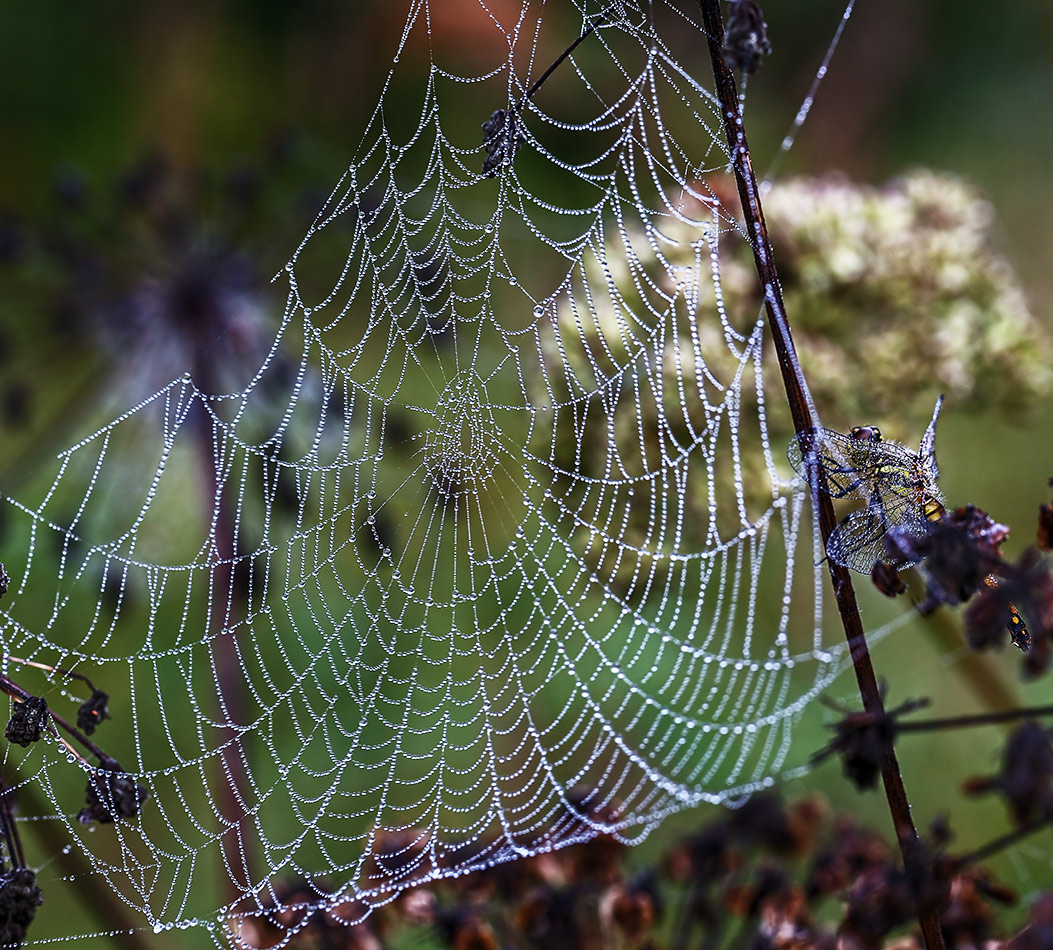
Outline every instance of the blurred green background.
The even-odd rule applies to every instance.
[[[276,2],[94,2],[76,5],[46,1],[7,5],[0,12],[0,216],[11,240],[67,216],[71,187],[89,203],[151,155],[161,155],[174,169],[248,170],[264,198],[241,227],[265,275],[282,267],[352,154],[383,82],[402,25],[402,5],[379,0]],[[861,0],[782,176],[841,170],[853,179],[877,183],[917,165],[952,171],[976,183],[997,209],[999,248],[1017,268],[1039,321],[1053,331],[1053,174],[1053,56],[1053,7],[1028,0],[1008,0],[994,8],[977,0]],[[29,317],[43,303],[0,272],[0,377],[4,409],[3,491],[25,482],[35,461],[83,434],[65,424],[52,379],[102,400],[114,381],[80,351],[56,351],[48,322]],[[973,501],[1016,529],[1006,549],[1012,557],[1031,540],[1036,506],[1047,499],[1046,479],[1053,474],[1049,406],[1039,404],[1015,419],[983,412],[968,416],[947,405],[939,442],[944,491],[951,504]],[[764,6],[775,53],[749,85],[747,123],[757,169],[766,168],[810,83],[844,7],[829,1],[770,0]],[[964,847],[979,843],[1004,820],[998,802],[962,802],[956,787],[966,775],[994,770],[1000,736],[987,730],[904,739],[900,756],[919,825],[950,809]],[[890,683],[890,700],[929,695],[942,715],[978,707],[960,672],[969,662],[955,645],[955,619],[947,615],[943,640],[919,622],[895,634],[875,650],[879,671]],[[994,864],[1022,893],[1053,882],[1048,834]],[[840,779],[836,763],[829,762],[787,790],[789,795],[819,786],[836,805],[883,820],[885,805],[877,795],[861,796]],[[1015,655],[983,657],[975,675],[1030,702],[1049,697],[1048,681],[1021,685]],[[470,58],[478,38],[460,26],[467,0],[438,0],[433,41]],[[638,850],[642,862],[679,830],[698,823],[700,815],[680,815]],[[809,716],[798,741],[818,748],[825,740],[821,709]],[[203,189],[196,211],[206,217],[227,199],[222,189]],[[707,76],[706,51],[699,47],[692,72]],[[845,676],[838,697],[850,701],[854,684]],[[832,418],[833,425],[883,421]]]

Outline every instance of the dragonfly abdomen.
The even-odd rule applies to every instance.
[[[946,514],[946,509],[940,500],[930,493],[926,492],[923,496],[922,505],[922,511],[924,518],[930,522],[935,523],[942,521]]]

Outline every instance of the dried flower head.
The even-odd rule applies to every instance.
[[[767,26],[760,8],[753,0],[731,0],[722,50],[724,59],[729,68],[737,68],[747,75],[756,72],[764,58],[771,54],[772,48],[767,36]]]
[[[871,572],[872,581],[876,589],[888,597],[893,598],[906,592],[907,587],[896,567],[886,561],[876,560]]]
[[[755,867],[749,880],[744,883],[733,883],[726,889],[724,901],[727,908],[736,916],[749,919],[756,918],[764,904],[774,899],[785,898],[791,891],[793,886],[784,869],[773,863],[766,861]]]
[[[525,137],[520,127],[518,114],[513,110],[498,109],[482,125],[486,155],[482,170],[483,175],[489,177],[495,176],[500,170],[511,165],[519,145],[525,142]]]
[[[5,737],[10,741],[25,747],[40,740],[49,717],[48,705],[42,697],[27,696],[24,700],[13,704],[12,714],[5,731]]]
[[[1053,892],[1040,895],[1032,907],[1027,926],[1011,940],[1005,944],[1005,950],[1046,950],[1053,945]]]
[[[78,728],[82,730],[86,735],[92,735],[99,724],[104,720],[110,718],[108,710],[108,694],[96,688],[90,697],[78,708],[77,717]]]
[[[814,764],[836,753],[841,759],[843,773],[858,789],[863,790],[876,787],[883,760],[895,737],[897,718],[926,705],[928,700],[912,700],[882,714],[875,714],[863,711],[847,712],[840,710],[844,715],[832,726],[837,735],[828,745],[813,755],[812,760]]]
[[[1039,513],[1036,534],[1037,545],[1040,550],[1047,552],[1053,549],[1053,504],[1048,505],[1044,504],[1039,506]],[[2,571],[2,565],[0,565],[0,571]]]
[[[136,816],[149,793],[146,788],[135,784],[134,778],[111,759],[106,759],[90,777],[86,789],[86,806],[78,814],[78,820],[83,824],[89,824],[93,821],[108,823]]]
[[[25,939],[27,929],[34,919],[37,907],[44,903],[40,888],[36,884],[35,873],[27,868],[15,868],[0,874],[0,943],[5,946],[20,945]]]
[[[983,947],[994,937],[993,928],[996,911],[991,903],[1008,904],[1015,902],[1015,895],[995,884],[982,869],[968,868],[955,876],[950,884],[949,899],[940,911],[940,921],[946,945],[950,947]]]
[[[840,928],[841,935],[848,938],[861,948],[879,948],[885,935],[890,931],[912,919],[916,911],[915,893],[906,875],[902,872],[890,866],[868,869],[855,879],[848,894],[846,912]]]
[[[645,873],[627,884],[615,885],[606,892],[600,906],[601,919],[621,934],[630,945],[638,945],[652,929],[660,912],[661,904],[657,882],[653,873]]]
[[[755,843],[774,855],[782,857],[795,857],[805,851],[812,840],[814,828],[822,816],[822,812],[813,808],[808,799],[788,807],[778,794],[770,792],[763,792],[754,795],[740,808],[730,812],[727,823],[728,827],[739,840],[746,844]]]
[[[997,572],[997,584],[985,586],[965,611],[965,627],[967,642],[976,649],[1003,644],[1005,637],[1004,627],[1008,627],[1017,646],[1028,646],[1024,658],[1025,675],[1036,676],[1048,671],[1050,660],[1050,632],[1053,628],[1053,573],[1047,560],[1034,547],[1024,551],[1016,563],[1002,563]],[[1012,618],[1022,612],[1030,624],[1025,640],[1013,632]]]
[[[921,562],[919,569],[926,581],[927,599],[919,608],[924,612],[929,612],[941,604],[956,605],[969,599],[983,583],[985,577],[1000,568],[1002,561],[998,546],[1008,537],[1009,528],[997,523],[984,512],[972,505],[966,505],[948,513],[925,532],[903,531],[895,527],[888,532],[885,543],[897,557],[908,562]]]
[[[831,896],[845,889],[858,875],[867,870],[883,866],[891,860],[891,853],[887,843],[875,832],[848,818],[841,818],[836,823],[831,844],[816,854],[809,872],[806,885],[807,893],[813,897]]]
[[[963,789],[966,794],[974,795],[996,790],[1001,791],[1008,805],[1013,821],[1020,826],[1034,821],[1053,818],[1053,748],[1048,731],[1035,722],[1025,722],[1015,729],[1006,744],[1001,772],[994,776],[973,778],[967,781]]]

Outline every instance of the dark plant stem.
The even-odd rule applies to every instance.
[[[220,842],[229,896],[232,900],[243,897],[242,886],[248,884],[255,855],[251,835],[242,831],[248,812],[244,797],[251,789],[247,763],[237,727],[244,724],[245,694],[237,638],[234,574],[236,567],[236,537],[230,493],[217,466],[219,457],[209,425],[211,418],[202,402],[195,428],[196,445],[201,474],[206,519],[212,526],[214,545],[211,567],[212,583],[210,594],[210,632],[213,642],[213,657],[218,687],[217,699],[220,718],[230,724],[226,730],[229,740],[223,743],[216,778],[221,825]],[[218,393],[211,364],[203,355],[197,362],[192,377],[202,393]]]
[[[13,868],[22,868],[26,866],[25,857],[12,810],[8,788],[0,776],[0,823],[7,848],[8,857]]]
[[[56,855],[55,860],[67,878],[76,883],[72,888],[80,903],[109,933],[114,946],[134,950],[156,950],[156,943],[148,942],[141,932],[142,922],[130,913],[129,906],[115,894],[102,875],[90,863],[76,846],[71,848],[62,823],[44,820],[29,822],[29,833],[40,842],[44,851]],[[18,787],[19,806],[24,813],[43,816],[53,813],[53,807],[40,796],[32,782],[25,782]]]
[[[946,729],[953,729],[1015,721],[1020,719],[1053,716],[1053,705],[1011,709],[998,712],[923,720],[913,720],[896,723],[896,733],[934,731]]]
[[[701,891],[701,886],[694,878],[689,885],[683,890],[677,916],[672,943],[673,950],[686,950],[694,918],[694,908],[697,898]]]
[[[743,214],[754,253],[754,259],[795,431],[804,432],[813,426],[807,387],[794,347],[752,163],[740,109],[734,76],[721,54],[724,32],[719,0],[699,0],[731,162],[735,170]],[[835,596],[865,711],[878,716],[885,716],[884,704],[871,660],[848,569],[827,559]],[[917,880],[923,880],[927,871],[895,752],[890,741],[882,756],[881,771],[884,788],[905,868]],[[818,490],[818,472],[811,479],[813,500],[824,548],[836,524],[832,501],[828,495]],[[918,920],[927,950],[941,950],[944,946],[937,913],[931,907],[918,906]]]

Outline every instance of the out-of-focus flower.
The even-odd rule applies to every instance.
[[[765,211],[777,255],[786,306],[812,394],[820,407],[836,407],[839,425],[879,423],[891,438],[910,436],[931,411],[933,392],[944,391],[959,410],[972,406],[1016,414],[1053,393],[1053,342],[1033,314],[1013,269],[995,250],[992,207],[974,188],[953,175],[919,170],[883,187],[861,185],[840,177],[786,179],[765,195]],[[591,294],[578,290],[556,302],[556,319],[540,323],[542,357],[552,366],[549,381],[619,377],[624,384],[610,388],[607,425],[579,426],[569,412],[559,417],[543,448],[558,469],[601,478],[614,446],[625,472],[644,472],[657,460],[707,438],[717,439],[725,421],[711,409],[744,372],[743,351],[762,304],[750,248],[722,217],[706,222],[717,201],[690,203],[682,210],[698,222],[663,221],[661,245],[641,233],[620,234],[584,265]],[[713,533],[712,510],[716,510],[721,537],[741,529],[736,491],[743,491],[748,515],[772,504],[772,486],[763,451],[743,451],[737,468],[689,466],[679,496],[686,499],[682,546],[700,548]],[[626,498],[626,542],[654,547],[649,521],[663,487],[658,480],[639,478]],[[770,445],[786,446],[794,435],[788,412],[777,398],[763,406]],[[646,352],[651,340],[635,324],[657,306],[644,292],[649,285],[662,293],[661,352]],[[743,440],[758,410],[756,388],[750,381],[737,390]],[[587,563],[599,563],[604,551],[586,531],[570,540]],[[782,392],[775,359],[761,361],[765,392]],[[536,401],[575,403],[576,392],[549,392],[538,378]],[[633,583],[634,565],[626,558],[614,585]],[[719,295],[710,261],[713,251],[719,262]],[[730,193],[721,199],[732,209],[737,201]]]
[[[9,368],[0,387],[0,406],[10,429],[30,432],[29,449],[47,448],[46,431],[73,412],[103,414],[102,393],[95,399],[89,390],[105,380],[106,395],[122,406],[131,405],[188,371],[201,387],[216,393],[238,391],[251,379],[268,353],[279,320],[266,307],[267,282],[289,237],[275,223],[286,224],[290,205],[299,217],[316,209],[300,185],[291,185],[287,173],[292,165],[280,143],[262,151],[257,165],[236,164],[224,170],[177,168],[157,154],[145,155],[108,187],[95,187],[73,168],[55,176],[55,212],[45,224],[10,226],[8,263],[0,272],[5,298],[23,317],[0,333],[0,359],[7,358]],[[50,379],[59,381],[44,400],[31,367],[48,364]],[[23,454],[20,469],[32,468]]]
[[[731,68],[739,68],[743,74],[751,74],[756,72],[764,58],[771,54],[772,47],[767,35],[767,26],[760,8],[753,0],[731,0],[726,23],[722,51],[725,62]]]
[[[1036,723],[1028,722],[1017,727],[1006,744],[1001,771],[995,776],[974,778],[967,781],[965,788],[966,794],[978,794],[998,789],[1004,796],[1014,822],[1020,826],[1034,821],[1053,819],[1053,745],[1048,731]]]

